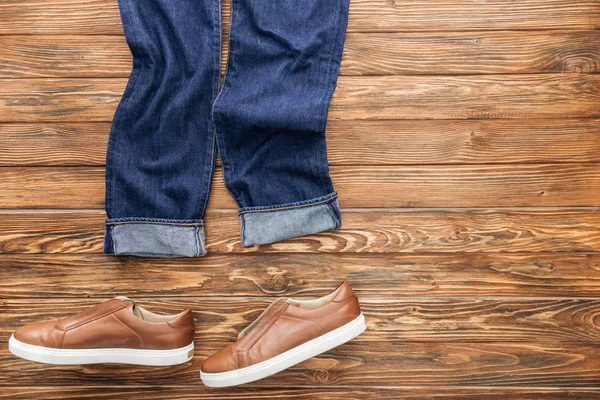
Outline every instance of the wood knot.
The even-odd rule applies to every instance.
[[[278,274],[276,275],[272,275],[269,280],[269,288],[271,292],[284,292],[288,290],[289,286],[289,281],[285,275],[282,275]]]
[[[328,382],[331,376],[331,373],[327,370],[316,370],[313,375],[314,382],[315,381],[322,384]]]

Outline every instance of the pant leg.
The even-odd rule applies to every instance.
[[[226,184],[239,206],[243,245],[264,244],[338,228],[341,220],[337,197],[329,175],[326,152],[325,131],[329,103],[336,85],[348,16],[348,0],[232,0],[231,22],[228,64],[223,88],[214,105],[214,118]]]
[[[219,90],[219,75],[221,36],[220,0],[118,0],[126,37],[133,56],[133,69],[123,97],[116,111],[108,144],[106,175],[106,210],[105,253],[110,254],[124,254],[161,257],[200,256],[205,254],[203,219],[214,169],[216,142],[212,120],[212,104]]]

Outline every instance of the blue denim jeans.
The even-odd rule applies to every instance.
[[[125,33],[133,57],[133,69],[122,99],[116,111],[108,145],[106,175],[106,210],[105,253],[163,257],[192,257],[206,255],[204,217],[218,152],[221,158],[225,184],[239,207],[242,245],[264,244],[339,228],[341,219],[337,197],[329,175],[326,151],[325,130],[330,100],[336,85],[348,16],[348,0],[232,0],[228,63],[222,85],[220,81],[221,33],[221,0],[118,0]]]

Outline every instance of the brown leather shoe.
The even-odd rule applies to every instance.
[[[342,344],[361,334],[367,327],[356,296],[347,282],[343,282],[335,291],[324,297],[313,300],[296,300],[288,298],[281,298],[272,303],[257,319],[240,333],[236,342],[219,351],[207,359],[201,367],[201,379],[206,386],[215,387],[233,386],[262,379],[329,350]]]
[[[9,351],[19,357],[36,362],[65,365],[103,363],[120,363],[144,365],[173,365],[183,363],[191,359],[193,355],[194,322],[190,308],[176,315],[157,315],[137,306],[135,302],[125,297],[117,297],[83,312],[58,320],[33,323],[18,328],[9,340]]]

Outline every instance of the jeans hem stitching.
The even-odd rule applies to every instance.
[[[104,222],[108,226],[122,225],[129,224],[138,224],[161,225],[169,225],[187,227],[193,226],[196,227],[204,227],[205,223],[202,221],[197,222],[193,221],[179,221],[157,220],[148,219],[132,220],[127,220],[108,219]]]
[[[275,211],[292,209],[297,208],[308,207],[316,205],[330,202],[336,199],[338,195],[335,191],[332,194],[309,200],[300,202],[271,206],[248,207],[240,209],[238,213],[240,216],[247,213],[266,212],[271,212]]]

